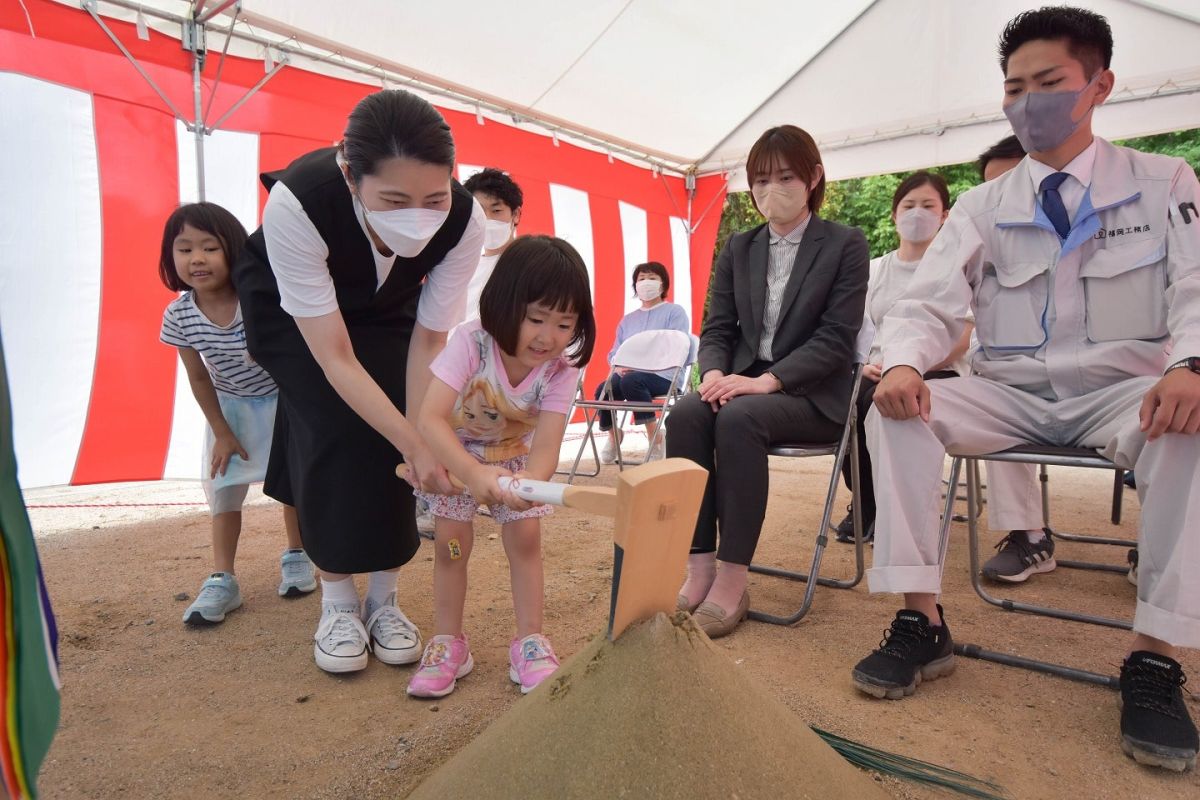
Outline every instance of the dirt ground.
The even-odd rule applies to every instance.
[[[181,625],[181,612],[211,566],[208,516],[196,507],[159,507],[157,519],[133,523],[108,509],[75,510],[70,530],[52,508],[31,511],[62,636],[63,709],[61,727],[38,780],[44,798],[401,798],[521,698],[507,677],[506,648],[514,627],[503,550],[492,521],[479,517],[465,621],[477,665],[452,696],[430,704],[403,694],[410,670],[373,662],[360,674],[337,678],[317,670],[310,653],[320,600],[314,595],[291,601],[277,598],[278,558],[284,542],[279,508],[261,500],[247,507],[238,569],[245,605],[220,626],[199,631]],[[1200,795],[1200,774],[1165,774],[1135,765],[1119,751],[1116,693],[1102,688],[960,657],[956,675],[924,686],[904,702],[878,701],[855,692],[848,677],[851,666],[877,644],[896,607],[895,597],[867,595],[865,583],[850,591],[819,588],[811,615],[791,629],[750,622],[716,644],[734,668],[761,684],[806,722],[876,747],[936,762],[1003,784],[1013,798],[1176,798]],[[954,524],[945,580],[947,619],[956,640],[1114,674],[1124,653],[1127,633],[1006,612],[978,601],[968,584],[965,524]],[[564,659],[582,650],[606,620],[612,549],[610,521],[560,509],[544,526],[547,633]],[[807,565],[828,474],[829,459],[772,460],[772,495],[758,557],[763,564]],[[1061,530],[1132,536],[1137,520],[1137,496],[1125,492],[1125,523],[1118,529],[1108,522],[1109,473],[1052,469],[1053,524]],[[1013,599],[1044,601],[1126,618],[1132,614],[1134,591],[1123,576],[1061,569],[1006,592]],[[432,557],[429,542],[401,573],[399,603],[419,626],[431,625]],[[786,613],[798,605],[803,584],[752,574],[753,606]],[[1064,543],[1058,556],[1123,564],[1125,550]],[[831,543],[825,571],[846,574],[852,567],[852,548]],[[922,798],[946,795],[889,781],[883,785],[898,797]],[[1200,654],[1186,652],[1183,667],[1200,681]],[[610,467],[594,482],[611,484],[616,468]],[[1188,701],[1194,718],[1200,718],[1200,702]],[[193,487],[176,499],[194,503]],[[51,504],[43,492],[27,502]]]

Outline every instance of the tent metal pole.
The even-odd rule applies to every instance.
[[[145,70],[141,66],[133,55],[124,45],[98,14],[97,7],[97,0],[81,0],[81,7],[89,13],[94,20],[160,98],[176,118],[186,123],[187,119]]]
[[[193,89],[195,112],[195,120],[191,126],[194,137],[197,174],[198,201],[204,202],[206,198],[206,190],[204,156],[204,143],[205,127],[202,116],[201,72],[203,65],[203,58],[198,54],[193,54]]]
[[[202,0],[197,0],[194,15],[196,22],[203,24],[207,23],[212,17],[216,16],[235,4],[240,2],[240,0],[224,0],[206,11],[203,9],[204,3]]]
[[[194,19],[184,20],[182,32],[182,45],[192,53],[192,85],[194,117],[188,129],[193,133],[197,176],[197,198],[201,203],[206,200],[205,161],[204,156],[204,138],[206,131],[203,119],[202,89],[201,76],[206,57],[206,40],[204,24]],[[193,13],[197,13],[203,4],[198,0],[193,7]]]
[[[266,74],[211,125],[206,128],[206,133],[211,133],[220,128],[223,123],[289,63],[286,54],[281,53],[280,58],[271,71]],[[214,93],[216,88],[214,84]]]

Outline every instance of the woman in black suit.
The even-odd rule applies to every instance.
[[[851,387],[855,339],[862,320],[868,276],[868,245],[862,231],[818,218],[826,182],[819,152],[809,133],[787,124],[767,130],[750,150],[746,166],[754,203],[768,223],[731,237],[720,256],[713,274],[708,315],[700,335],[700,390],[684,396],[667,419],[667,456],[690,458],[710,470],[679,602],[711,637],[727,635],[739,624],[748,610],[747,576],[765,514],[768,486],[767,448],[778,442],[836,440],[844,426]]]

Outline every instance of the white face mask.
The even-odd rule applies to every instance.
[[[642,301],[647,302],[657,299],[662,295],[662,282],[656,279],[645,279],[637,282],[635,286],[635,290],[637,295]]]
[[[941,216],[930,210],[920,207],[915,207],[903,211],[897,214],[895,224],[900,237],[907,241],[917,243],[927,242],[934,238],[942,223]]]
[[[808,200],[808,188],[797,180],[792,187],[773,182],[752,187],[753,196],[760,213],[770,221],[779,224],[785,224],[797,219],[803,212]]]
[[[490,251],[499,249],[509,242],[513,232],[512,222],[488,218],[485,223],[484,240],[484,249]]]
[[[386,211],[371,211],[361,204],[367,224],[383,242],[397,257],[412,258],[419,254],[442,226],[448,217],[449,212],[432,209],[414,208],[395,209]]]

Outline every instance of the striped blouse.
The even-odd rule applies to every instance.
[[[171,346],[192,348],[200,353],[217,391],[229,395],[244,397],[268,396],[277,393],[277,387],[270,375],[249,356],[243,322],[239,305],[232,322],[226,327],[219,326],[209,320],[194,302],[192,292],[187,291],[170,304],[164,312],[160,341]]]

